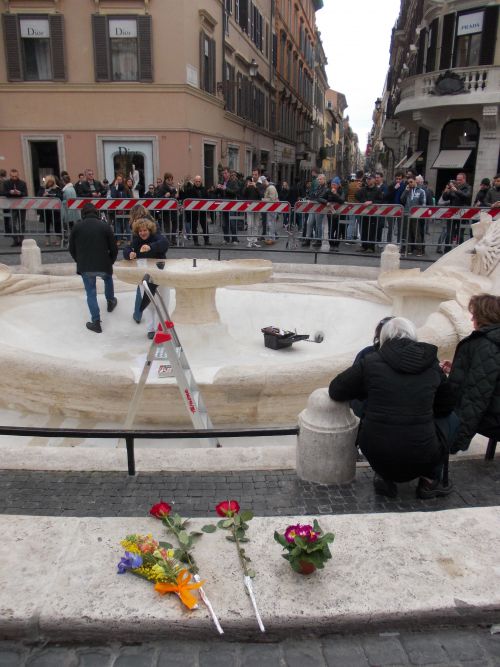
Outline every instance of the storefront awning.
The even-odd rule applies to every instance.
[[[423,153],[423,151],[416,151],[404,162],[400,165],[402,169],[407,169],[414,165],[414,164]]]
[[[438,169],[462,169],[467,161],[472,151],[470,150],[441,150],[438,155],[432,167]]]
[[[396,169],[402,166],[403,163],[408,160],[407,156],[404,156],[394,167],[394,169]]]

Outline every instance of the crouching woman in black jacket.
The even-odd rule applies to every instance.
[[[412,322],[404,318],[394,318],[384,325],[381,332],[379,349],[356,361],[352,367],[339,374],[330,384],[329,395],[335,401],[348,401],[356,399],[365,401],[365,412],[359,428],[357,444],[375,472],[374,483],[376,493],[392,497],[397,495],[397,484],[419,478],[417,497],[426,498],[448,495],[452,489],[451,484],[444,486],[441,480],[443,464],[447,457],[447,444],[439,437],[435,419],[446,417],[453,410],[453,397],[445,375],[441,369],[437,357],[437,348],[433,345],[417,341],[416,329]]]

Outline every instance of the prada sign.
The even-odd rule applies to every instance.
[[[457,35],[458,37],[464,35],[478,33],[482,32],[483,26],[483,12],[477,12],[473,13],[469,13],[458,17]]]
[[[109,19],[109,38],[137,38],[137,24],[135,19]]]
[[[48,19],[20,19],[20,30],[22,38],[50,38],[49,24]]]

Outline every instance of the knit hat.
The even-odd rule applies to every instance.
[[[489,187],[491,184],[490,179],[486,178],[483,178],[481,182],[481,185],[487,185]]]

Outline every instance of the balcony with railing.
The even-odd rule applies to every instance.
[[[477,66],[464,68],[453,68],[448,76],[444,70],[409,77],[400,83],[401,96],[400,102],[395,111],[396,115],[406,112],[448,106],[498,104],[500,87],[500,66]],[[451,82],[449,86],[443,85],[443,79]]]

